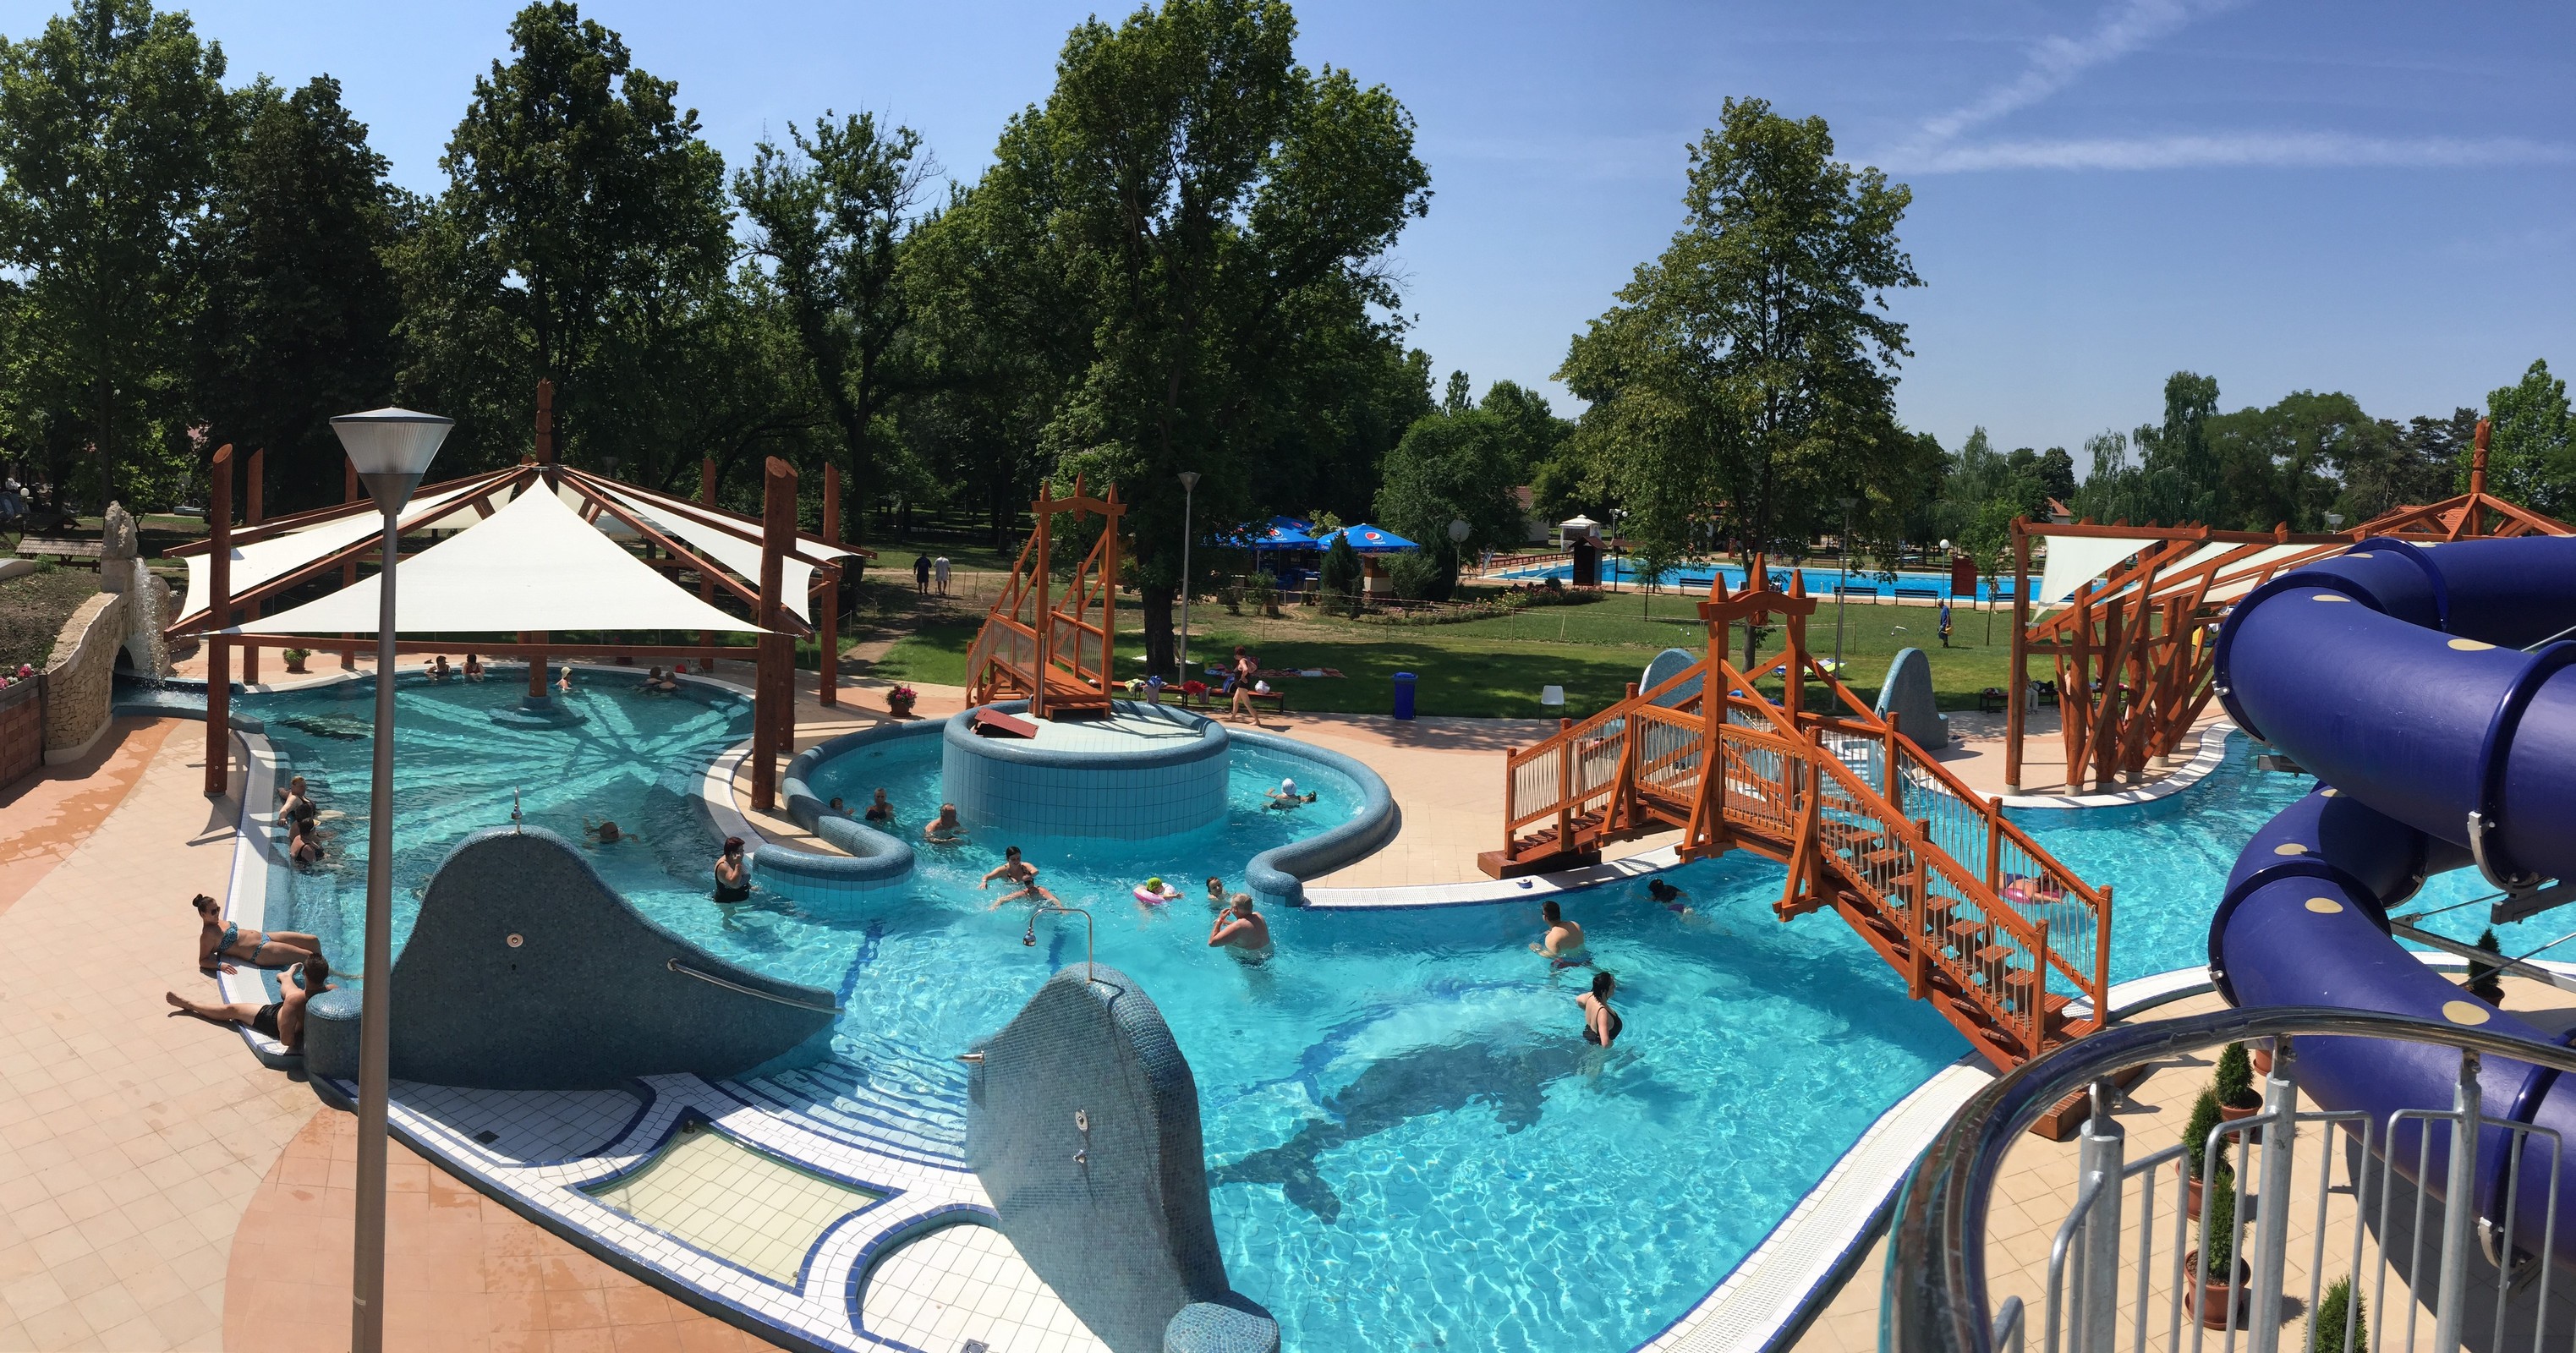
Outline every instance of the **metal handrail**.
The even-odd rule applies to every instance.
[[[2433,1045],[2576,1073],[2576,1051],[2465,1026],[2390,1014],[2324,1007],[2292,1006],[2221,1012],[2107,1029],[2020,1066],[1982,1090],[1958,1111],[1911,1175],[1892,1231],[1883,1320],[1893,1347],[1920,1353],[1995,1353],[2001,1321],[1988,1315],[1986,1228],[1989,1199],[2010,1148],[2053,1106],[2121,1069],[2228,1042],[2314,1035],[2358,1036]],[[2485,1126],[2507,1126],[2490,1117]]]
[[[742,994],[797,1008],[820,1013],[841,1014],[845,1008],[839,1005],[821,1005],[748,987],[729,980],[682,964],[677,957],[666,960],[666,969],[671,972],[695,978],[701,981]]]

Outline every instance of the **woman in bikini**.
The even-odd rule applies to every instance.
[[[1584,1013],[1584,1041],[1608,1049],[1623,1031],[1623,1021],[1608,1003],[1616,987],[1613,975],[1606,971],[1596,971],[1589,991],[1578,996],[1575,1000]]]
[[[1038,870],[1022,859],[1020,848],[1015,845],[1006,847],[1004,862],[985,874],[979,884],[979,889],[988,888],[997,878],[1016,887],[996,899],[987,910],[996,909],[1009,902],[1025,898],[1033,903],[1057,903],[1056,897],[1037,882]]]
[[[311,996],[331,988],[329,963],[321,954],[315,953],[301,960],[299,969],[291,972],[280,982],[281,1000],[259,1005],[246,1002],[215,1004],[192,1001],[174,992],[165,992],[165,1000],[179,1011],[219,1024],[244,1026],[261,1035],[277,1040],[288,1052],[301,1052],[304,1033],[306,1005]]]
[[[227,923],[222,919],[220,905],[211,896],[200,893],[191,902],[201,920],[198,965],[201,971],[236,972],[236,965],[226,960],[237,959],[257,967],[281,966],[302,960],[320,951],[319,938],[306,933],[246,931],[237,923]]]
[[[309,825],[319,821],[319,809],[310,796],[305,777],[298,775],[290,778],[287,788],[281,792],[281,801],[276,816],[279,821]]]
[[[485,679],[485,671],[476,653],[467,653],[463,668],[464,679],[469,682],[479,682]]]
[[[327,853],[317,827],[311,821],[297,820],[291,826],[288,854],[292,862],[299,866],[319,865]]]
[[[1236,721],[1237,715],[1258,725],[1258,716],[1251,704],[1251,696],[1258,665],[1241,645],[1234,648],[1230,686],[1232,697],[1228,718],[1229,722]]]
[[[714,865],[715,886],[714,901],[720,904],[742,903],[748,900],[751,894],[748,865],[744,855],[744,843],[741,837],[727,837],[724,843],[722,853]]]

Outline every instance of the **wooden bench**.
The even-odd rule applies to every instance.
[[[1180,705],[1184,709],[1196,708],[1215,709],[1231,708],[1231,695],[1212,688],[1193,701],[1192,697],[1178,686],[1166,686],[1162,693],[1162,700]],[[1256,711],[1266,705],[1284,718],[1286,711],[1284,691],[1275,688],[1268,692],[1255,691],[1250,694],[1250,700]]]
[[[93,540],[89,541],[24,537],[18,543],[14,552],[21,557],[33,558],[48,557],[67,559],[84,559],[96,566],[103,553],[103,542]]]

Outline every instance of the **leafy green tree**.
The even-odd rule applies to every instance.
[[[1028,401],[1049,411],[1039,441],[1057,474],[1120,487],[1139,549],[1129,573],[1140,585],[1148,668],[1169,672],[1182,525],[1181,471],[1203,474],[1194,498],[1202,522],[1250,518],[1254,464],[1313,449],[1301,427],[1318,386],[1356,404],[1393,345],[1394,282],[1378,262],[1407,221],[1427,211],[1427,171],[1413,153],[1413,120],[1391,93],[1329,67],[1313,72],[1293,60],[1294,18],[1283,0],[1170,0],[1112,25],[1088,20],[1068,36],[1049,100],[1012,120],[983,179],[944,218],[973,226],[961,263],[1004,291],[964,297],[966,314],[1022,311],[1081,339],[1071,380]],[[994,265],[989,251],[1004,244],[1025,250],[1020,266]]]
[[[2366,1299],[2356,1291],[2350,1276],[2337,1279],[2329,1285],[2319,1303],[2317,1314],[2310,1322],[2311,1336],[2310,1353],[2358,1353],[2371,1347],[2368,1335]]]
[[[2383,420],[2384,434],[2373,442],[2367,453],[2349,460],[2341,467],[2341,490],[2334,506],[2348,527],[2368,521],[2396,508],[2429,504],[2454,494],[2455,466],[2465,466],[2472,450],[2477,409],[2459,408],[2447,419],[2418,415],[2403,426]]]
[[[1590,404],[1578,431],[1628,512],[1627,534],[1650,552],[1685,551],[1715,528],[1764,548],[1839,524],[1835,498],[1857,485],[1866,495],[1865,520],[1901,522],[1921,476],[1916,440],[1893,419],[1894,363],[1907,353],[1904,326],[1885,314],[1885,292],[1921,284],[1895,234],[1911,190],[1837,160],[1823,119],[1790,120],[1759,99],[1728,99],[1720,121],[1691,151],[1684,226],[1660,257],[1640,266],[1615,307],[1575,338],[1559,377]]]
[[[2161,425],[2141,425],[2132,436],[2141,457],[2140,495],[2146,514],[2138,523],[2214,523],[2226,520],[2217,456],[2210,444],[2207,422],[2216,415],[2219,389],[2215,379],[2180,370],[2168,378],[2164,391],[2165,411]]]
[[[504,461],[525,446],[536,379],[555,381],[557,435],[568,459],[585,460],[659,452],[664,475],[695,459],[677,445],[638,447],[591,433],[590,423],[613,424],[617,408],[649,392],[645,355],[680,339],[710,295],[723,287],[730,244],[721,157],[699,137],[695,112],[676,105],[676,85],[639,69],[621,36],[559,2],[530,4],[509,25],[513,58],[482,77],[441,161],[450,178],[421,248],[410,251],[414,315],[412,384],[429,388],[461,422],[451,441],[463,463]]]
[[[2517,384],[2493,390],[2488,399],[2488,416],[2493,425],[2489,461],[2489,490],[2536,511],[2563,518],[2576,513],[2576,428],[2565,381],[2552,376],[2544,360],[2535,360]],[[2466,491],[2469,461],[2461,459],[2454,491]]]
[[[873,482],[870,471],[891,428],[888,410],[903,383],[896,351],[907,330],[909,310],[898,263],[900,247],[925,176],[933,168],[915,132],[902,126],[883,131],[871,113],[834,119],[828,111],[808,133],[790,125],[791,151],[764,139],[750,166],[734,175],[734,195],[752,225],[751,248],[768,261],[817,387],[833,415],[853,487]]]
[[[270,511],[293,511],[341,500],[343,453],[328,424],[330,417],[391,403],[400,361],[401,297],[386,261],[410,204],[386,182],[386,160],[369,147],[365,128],[342,107],[338,82],[325,75],[286,96],[264,82],[245,91],[244,136],[227,158],[209,223],[206,303],[198,319],[195,404],[210,443],[265,448]]]
[[[178,496],[191,462],[184,433],[187,320],[201,296],[202,223],[216,186],[219,158],[235,133],[235,101],[221,86],[227,65],[220,45],[201,42],[186,13],[157,13],[146,0],[78,0],[31,38],[0,42],[0,265],[19,274],[23,373],[54,416],[50,439],[61,454],[80,436],[95,456],[95,501],[123,497],[151,507]]]
[[[1514,492],[1520,478],[1511,440],[1513,428],[1499,415],[1476,407],[1453,404],[1415,423],[1387,458],[1375,503],[1377,519],[1418,543],[1445,575],[1441,590],[1454,583],[1462,557],[1473,557],[1486,547],[1510,544],[1525,534],[1525,518]],[[1466,521],[1470,532],[1463,543],[1452,542],[1447,529],[1453,521]]]
[[[1319,571],[1321,587],[1330,598],[1339,598],[1347,605],[1350,614],[1356,616],[1360,609],[1360,595],[1363,579],[1363,566],[1358,554],[1349,543],[1347,535],[1336,535],[1324,552]]]

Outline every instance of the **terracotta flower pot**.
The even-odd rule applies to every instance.
[[[2249,1046],[2249,1060],[2257,1077],[2269,1078],[2273,1065],[2273,1051],[2268,1041]]]
[[[2263,1106],[2259,1099],[2255,1104],[2239,1107],[2222,1103],[2219,1110],[2222,1121],[2238,1121],[2260,1112]]]
[[[2188,1174],[2188,1161],[2179,1159],[2174,1164],[2183,1185],[2186,1215],[2196,1224],[2201,1216],[2204,1191],[2204,1180]]]
[[[2240,1294],[2251,1281],[2250,1265],[2240,1259],[2236,1265],[2235,1282],[2218,1282],[2201,1273],[2198,1250],[2194,1249],[2186,1255],[2185,1270],[2186,1275],[2200,1275],[2197,1312],[2201,1325],[2208,1329],[2225,1329],[2232,1313],[2238,1314],[2237,1325],[2241,1330],[2244,1325],[2242,1314],[2236,1310]]]
[[[886,701],[887,707],[891,713],[899,717],[910,717],[915,706],[915,699],[898,697],[890,694]]]

